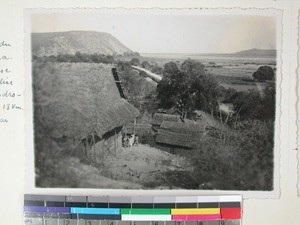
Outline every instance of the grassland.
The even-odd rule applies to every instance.
[[[261,66],[266,65],[270,66],[276,71],[276,59],[272,58],[264,57],[265,58],[238,57],[219,55],[196,55],[174,54],[142,54],[139,58],[140,62],[146,61],[150,64],[158,67],[162,67],[166,63],[172,61],[179,65],[187,58],[191,58],[199,61],[205,66],[207,73],[215,77],[219,83],[221,85],[227,89],[232,88],[238,91],[246,91],[250,89],[260,89],[266,86],[264,83],[256,84],[252,78],[253,73]],[[131,58],[126,57],[122,57],[118,60],[126,61],[130,61]]]

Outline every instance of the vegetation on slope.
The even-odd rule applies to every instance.
[[[127,54],[137,55],[124,45],[118,40],[110,34],[102,32],[88,31],[70,31],[68,32],[63,32],[41,33],[32,33],[31,37],[32,39],[32,53],[38,57],[62,54],[74,54],[78,51],[82,53],[91,54],[120,55],[129,55]]]

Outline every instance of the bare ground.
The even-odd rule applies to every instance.
[[[54,166],[54,173],[52,177],[48,177],[43,179],[39,186],[44,187],[55,187],[78,188],[99,188],[108,189],[112,188],[117,189],[140,189],[143,187],[140,185],[125,181],[116,181],[112,179],[105,177],[101,175],[99,169],[91,165],[87,165],[83,163],[77,158],[70,157],[60,161],[57,165]]]
[[[183,157],[175,155],[144,145],[140,145],[129,148],[121,148],[116,157],[112,156],[106,159],[102,172],[102,174],[116,180],[122,180],[140,184],[147,188],[165,189],[174,188],[185,188],[177,185],[174,181],[174,176],[181,174],[181,176],[187,175],[190,169],[188,161]],[[183,178],[178,177],[178,180],[182,180]]]
[[[191,185],[195,185],[191,177],[188,175],[190,170],[189,163],[185,158],[175,155],[144,145],[140,145],[129,148],[120,148],[116,157],[112,155],[107,156],[103,164],[99,165],[93,165],[86,162],[81,162],[78,158],[70,157],[60,160],[53,167],[54,174],[42,180],[39,186],[44,187],[60,187],[83,188],[96,188],[119,189],[179,189],[186,188],[190,189]]]

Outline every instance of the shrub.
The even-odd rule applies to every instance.
[[[259,67],[257,71],[252,74],[253,78],[259,81],[274,80],[274,69],[273,71],[272,67],[268,66],[262,66],[260,67]]]
[[[156,74],[162,74],[163,68],[158,66],[154,66],[151,70],[151,72],[155,73]]]
[[[149,62],[147,61],[143,61],[141,65],[142,65],[142,67],[148,70],[148,68],[149,70],[151,66]]]
[[[228,141],[225,143],[221,140],[213,138],[203,140],[198,146],[191,158],[194,166],[193,176],[196,177],[199,182],[199,188],[208,189],[243,190],[272,190],[273,186],[273,128],[273,122],[264,122],[256,120],[247,120],[249,121],[240,122],[235,130],[227,131]]]
[[[135,66],[139,66],[140,64],[140,60],[137,58],[132,58],[130,62],[131,65]]]
[[[241,120],[245,120],[254,119],[263,120],[265,121],[270,120],[274,121],[275,117],[275,98],[276,92],[274,83],[269,83],[265,88],[262,93],[254,89],[249,90],[246,92],[234,92],[230,98],[230,103],[234,105],[234,110],[238,115]]]
[[[139,71],[140,76],[145,77],[143,78],[147,78],[148,77],[146,72],[144,71]]]
[[[56,62],[67,62],[78,63],[82,62],[87,63],[99,63],[110,64],[114,63],[114,59],[113,56],[101,54],[91,54],[81,53],[77,51],[74,55],[70,54],[59,54],[56,56],[53,55],[49,56],[45,56],[44,55],[43,60],[47,61]],[[34,58],[37,59],[37,57]]]

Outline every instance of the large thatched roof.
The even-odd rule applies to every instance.
[[[160,143],[189,148],[193,148],[193,146],[200,142],[203,137],[204,137],[205,133],[205,125],[202,123],[188,123],[176,122],[164,121],[161,125],[156,137],[156,142]]]
[[[113,77],[111,70],[111,66],[102,64],[80,63],[67,63],[33,62],[33,71],[34,111],[35,126],[42,126],[51,137],[60,137],[62,136],[73,137],[78,140],[93,132],[100,136],[116,127],[122,126],[131,121],[138,115],[139,111],[125,100],[121,98]]]

